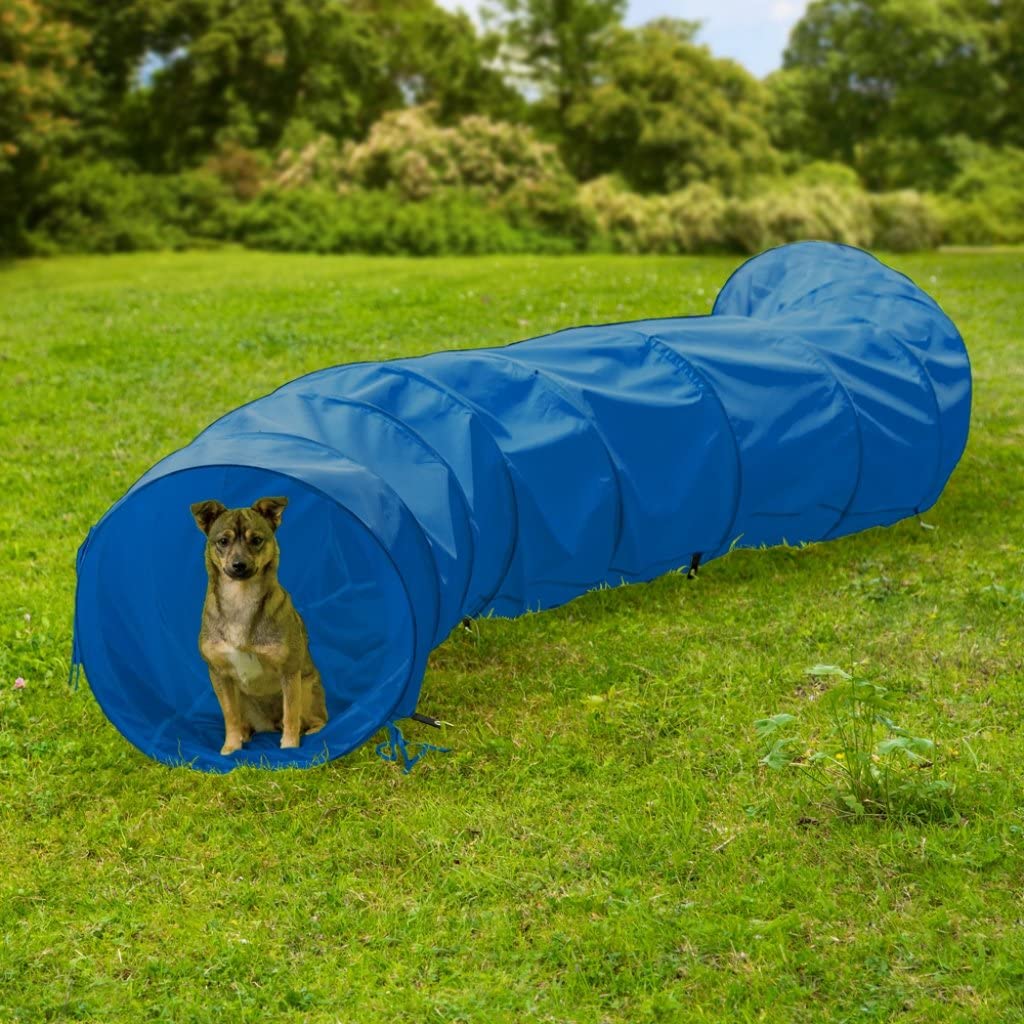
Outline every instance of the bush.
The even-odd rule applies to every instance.
[[[871,244],[872,238],[871,210],[866,195],[858,190],[827,185],[804,186],[799,184],[780,191],[768,192],[753,198],[732,200],[728,205],[725,215],[725,240],[731,248],[751,254],[792,241],[815,239],[864,246]]]
[[[408,203],[391,192],[353,189],[340,195],[322,188],[312,187],[301,190],[268,190],[252,203],[237,209],[232,232],[234,237],[248,246],[285,251],[350,252],[425,255],[512,252],[562,252],[574,248],[573,240],[515,227],[500,211],[487,205],[475,196],[449,188],[422,202]]]
[[[673,251],[681,253],[703,252],[722,248],[722,224],[727,203],[713,187],[701,184],[691,184],[685,188],[662,197],[654,197],[650,211],[651,215],[640,238],[642,251]]]
[[[707,184],[694,184],[666,195],[639,195],[608,175],[577,187],[549,147],[540,143],[524,128],[467,117],[454,128],[434,126],[421,109],[384,117],[366,143],[340,151],[335,141],[294,131],[297,149],[284,151],[272,173],[257,153],[235,147],[223,149],[199,170],[171,176],[131,173],[109,163],[69,165],[63,177],[29,213],[31,250],[39,254],[61,251],[106,252],[185,247],[206,240],[233,239],[254,247],[292,251],[432,254],[577,251],[592,248],[624,252],[676,254],[727,251],[754,253],[786,242],[814,238],[899,251],[934,247],[943,232],[957,241],[1024,240],[1022,195],[1001,164],[963,172],[956,195],[935,199],[911,191],[869,196],[846,167],[824,163],[807,165],[789,179],[752,179],[749,194],[727,198]],[[1001,196],[1003,224],[982,208],[995,195]]]
[[[720,249],[723,245],[722,223],[726,202],[716,190],[706,185],[696,184],[665,196],[643,196],[623,190],[612,177],[601,177],[590,182],[580,188],[580,203],[607,247],[619,252],[688,253]]]
[[[939,200],[945,240],[961,244],[1024,243],[1024,150],[1009,147],[997,151],[974,143],[965,149],[959,171],[951,183],[947,193]]]
[[[341,180],[369,189],[392,189],[408,200],[421,200],[446,187],[476,192],[487,198],[498,198],[526,184],[547,194],[574,191],[575,184],[553,145],[539,141],[528,126],[493,121],[483,116],[467,116],[451,127],[435,123],[430,106],[390,112],[374,124],[364,142],[346,145],[340,164]]]
[[[483,116],[467,116],[451,127],[435,123],[430,106],[390,112],[376,122],[363,142],[346,144],[342,150],[324,135],[282,152],[277,163],[275,181],[280,189],[304,188],[316,184],[343,194],[388,193],[387,210],[403,203],[419,203],[429,200],[462,208],[467,197],[477,201],[473,208],[497,211],[512,227],[529,235],[558,235],[583,248],[591,235],[591,226],[577,199],[577,187],[553,146],[539,141],[529,127],[493,121]],[[401,214],[402,224],[431,220],[431,212]]]
[[[227,187],[238,200],[247,201],[256,197],[265,185],[269,170],[267,157],[262,152],[245,148],[235,143],[225,143],[203,163],[203,169]]]
[[[199,172],[170,176],[127,173],[107,162],[71,166],[62,180],[51,188],[31,210],[29,242],[33,253],[46,254],[58,251],[105,253],[185,247],[199,238],[222,237],[225,231],[224,210],[228,196],[225,187],[212,176]]]
[[[275,166],[273,181],[276,187],[283,190],[308,187],[313,184],[318,184],[326,188],[336,188],[341,177],[341,162],[338,147],[334,140],[325,135],[320,135],[292,148],[285,148],[279,153]]]
[[[604,176],[591,181],[580,187],[580,204],[592,221],[603,245],[613,251],[633,253],[639,251],[638,239],[644,223],[648,217],[649,200],[637,194],[621,188],[612,177]]]
[[[934,248],[942,238],[942,224],[937,205],[928,197],[910,190],[870,195],[874,245],[881,249],[896,252],[914,251]]]
[[[513,226],[529,233],[551,233],[570,237],[582,246],[590,235],[589,223],[578,202],[577,187],[553,145],[539,141],[528,126],[493,121],[483,116],[467,116],[451,127],[435,123],[430,106],[388,113],[375,124],[364,142],[347,145],[340,161],[340,181],[369,190],[386,190],[407,201],[423,201],[449,190],[476,197],[502,212]]]
[[[940,223],[934,202],[912,191],[870,196],[858,187],[853,173],[837,165],[816,164],[787,181],[761,181],[759,195],[727,199],[707,185],[697,185],[663,196],[643,196],[623,190],[611,177],[597,178],[580,188],[580,204],[592,218],[601,243],[614,251],[637,253],[688,253],[718,251],[738,251],[753,254],[784,243],[806,239],[818,239],[865,247],[872,245],[895,251],[933,247],[940,239]]]
[[[564,183],[551,180],[524,180],[517,183],[495,202],[494,208],[515,227],[526,234],[565,239],[573,248],[586,249],[592,241],[596,231],[593,218],[581,203],[578,189],[574,183],[568,188]]]
[[[824,185],[849,190],[859,190],[863,187],[857,172],[851,167],[845,164],[829,161],[817,160],[805,164],[797,169],[791,179],[792,182],[810,186]]]

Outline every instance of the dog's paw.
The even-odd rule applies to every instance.
[[[301,737],[297,736],[293,736],[283,735],[280,744],[281,749],[292,749],[300,747]]]
[[[320,720],[314,720],[305,727],[303,731],[305,735],[311,735],[317,733],[326,725],[326,721]]]
[[[226,740],[220,751],[221,755],[227,756],[241,749],[242,747],[242,743],[240,739],[233,739],[231,740]]]

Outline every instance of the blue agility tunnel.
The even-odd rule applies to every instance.
[[[98,522],[79,551],[75,653],[105,714],[131,743],[159,761],[224,772],[241,763],[306,766],[346,754],[384,727],[415,712],[428,654],[462,618],[550,608],[603,584],[639,581],[726,553],[731,548],[827,540],[916,514],[934,504],[967,442],[971,394],[970,368],[960,334],[934,301],[905,277],[856,248],[800,242],[747,261],[725,284],[710,316],[680,317],[576,328],[496,349],[443,352],[410,359],[337,366],[304,376],[224,416],[144,475]],[[244,750],[222,758],[223,718],[196,645],[206,581],[202,538],[188,507],[211,497],[233,508],[278,493],[290,499],[280,530],[281,579],[307,625],[312,653],[326,688],[330,721],[296,750],[281,751],[273,734],[258,735]]]

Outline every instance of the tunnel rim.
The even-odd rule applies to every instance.
[[[170,766],[223,774],[244,767],[273,770],[310,768],[345,756],[364,744],[368,739],[395,719],[409,692],[421,683],[428,654],[420,651],[417,640],[416,609],[406,580],[392,554],[377,533],[349,508],[318,487],[291,473],[259,466],[244,466],[238,463],[205,462],[198,465],[180,467],[163,474],[150,476],[156,467],[150,469],[144,482],[141,477],[111,506],[90,530],[79,552],[74,607],[78,660],[84,670],[90,692],[109,723],[141,754]],[[340,510],[373,541],[374,546],[385,558],[399,584],[410,626],[409,667],[385,715],[370,728],[347,732],[337,751],[329,750],[329,756],[323,757],[323,746],[308,757],[277,764],[258,763],[225,758],[223,769],[212,764],[208,767],[194,763],[195,759],[174,758],[156,750],[146,749],[119,725],[122,717],[111,714],[109,705],[99,695],[106,687],[97,688],[89,673],[87,652],[92,631],[80,628],[83,580],[87,578],[88,551],[109,521],[129,500],[157,484],[177,476],[205,469],[248,469],[287,479]],[[102,576],[97,569],[92,571],[97,580]],[[211,749],[211,759],[217,753]]]

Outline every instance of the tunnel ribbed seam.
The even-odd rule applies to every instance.
[[[935,448],[935,467],[926,492],[914,506],[915,513],[919,512],[922,506],[935,490],[935,482],[940,476],[943,466],[943,452],[944,438],[942,410],[934,384],[926,369],[923,361],[912,345],[897,336],[887,328],[880,328],[886,335],[896,342],[910,358],[915,369],[924,381],[931,396],[935,414],[935,427],[937,434],[937,442]]]
[[[619,470],[608,443],[589,410],[580,406],[571,393],[553,378],[551,373],[507,354],[506,349],[486,350],[488,356],[494,356],[507,361],[540,378],[565,401],[575,409],[601,443],[614,485],[616,497],[616,515],[611,552],[612,559],[621,539],[624,523],[624,507]],[[611,569],[610,563],[607,569]]]
[[[404,363],[400,368],[392,364],[389,368],[391,372],[416,380],[442,394],[467,410],[490,440],[498,453],[507,478],[514,507],[512,517],[515,533],[498,585],[477,608],[465,613],[467,617],[473,617],[490,604],[498,596],[512,566],[519,546],[519,525],[518,505],[513,473],[510,461],[487,426],[485,420],[473,403],[446,385],[423,372],[409,369]]]
[[[720,412],[732,442],[736,466],[736,485],[732,513],[726,529],[715,545],[713,552],[705,553],[705,560],[709,560],[719,551],[727,547],[729,538],[737,518],[741,501],[743,477],[741,450],[735,430],[724,404],[709,380],[694,366],[692,362],[663,340],[654,335],[649,335],[646,340],[650,346],[658,351],[704,393],[712,397]],[[691,557],[688,553],[682,558],[685,562]]]
[[[460,481],[453,467],[419,434],[405,422],[393,414],[372,403],[357,399],[328,395],[320,395],[313,393],[315,397],[331,404],[342,405],[366,410],[381,417],[396,426],[415,443],[419,444],[437,463],[445,467],[450,478],[456,484],[456,491],[469,528],[470,542],[469,567],[462,593],[458,602],[460,607],[464,606],[475,563],[476,545],[472,529],[472,518],[467,497]],[[434,636],[438,643],[445,638],[441,634],[442,626],[440,622]],[[428,545],[433,549],[433,545],[428,537]],[[439,592],[439,608],[441,607]]]
[[[844,521],[857,496],[863,475],[864,446],[859,412],[847,388],[820,348],[810,340],[794,333],[786,333],[783,338],[798,342],[814,362],[829,375],[841,393],[852,416],[857,440],[857,470],[853,485],[836,521],[824,535],[822,539],[829,539]]]

